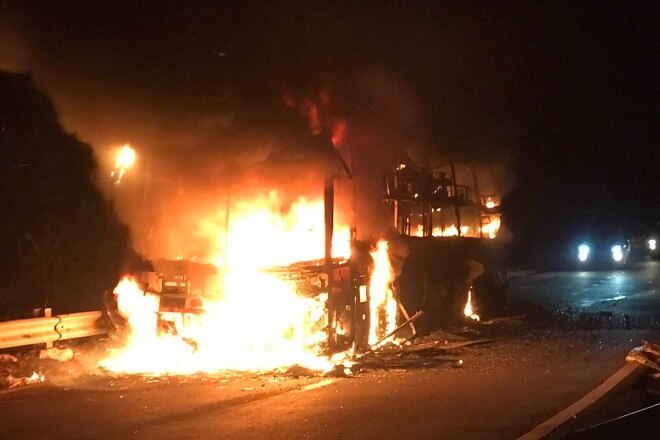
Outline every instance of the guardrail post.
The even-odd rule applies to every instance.
[[[44,309],[44,316],[47,317],[51,317],[52,315],[52,310],[50,307]],[[51,341],[47,342],[46,343],[46,349],[52,348],[53,346],[53,342],[49,342]]]

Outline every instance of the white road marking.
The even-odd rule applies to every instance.
[[[559,426],[564,423],[599,399],[629,375],[641,364],[629,362],[601,384],[579,400],[517,439],[518,440],[537,440],[542,438]]]

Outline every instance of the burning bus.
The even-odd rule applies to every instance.
[[[396,283],[399,297],[406,308],[414,310],[426,310],[424,325],[428,328],[460,322],[464,317],[476,318],[475,309],[485,314],[495,314],[505,305],[506,283],[506,268],[504,250],[501,240],[497,240],[501,222],[500,198],[496,195],[481,194],[475,165],[471,166],[473,187],[457,181],[456,165],[451,161],[433,168],[415,163],[404,155],[384,178],[384,198],[390,209],[394,227],[407,246],[408,253]]]
[[[297,199],[285,212],[267,206],[278,197],[272,191],[266,200],[237,204],[224,228],[225,246],[215,265],[160,261],[142,280],[127,277],[115,289],[117,309],[130,328],[127,343],[101,363],[103,367],[114,371],[180,373],[229,369],[261,371],[296,364],[320,371],[334,366],[333,356],[373,349],[407,334],[409,338],[439,325],[474,320],[504,299],[503,263],[496,238],[500,223],[499,198],[479,193],[476,179],[474,189],[457,183],[453,165],[446,171],[423,168],[408,160],[399,161],[383,180],[383,196],[392,213],[394,234],[388,239],[358,240],[354,225],[338,222],[335,213],[335,180],[352,177],[344,162],[325,173],[322,200]]]

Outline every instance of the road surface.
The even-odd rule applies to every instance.
[[[448,362],[432,368],[388,369],[367,371],[350,378],[281,378],[270,376],[235,376],[146,379],[97,377],[57,378],[46,384],[0,395],[0,412],[4,420],[0,437],[8,439],[90,439],[94,438],[181,439],[229,438],[234,439],[393,439],[426,438],[449,439],[510,439],[518,437],[580,398],[621,367],[628,347],[626,338],[601,332],[595,339],[588,331],[559,342],[553,336],[520,341],[502,342],[489,347],[475,347],[462,352],[463,368],[452,368]]]
[[[509,296],[511,302],[529,301],[551,311],[564,311],[570,309],[588,312],[611,312],[621,315],[660,317],[660,261],[639,263],[635,270],[625,271],[592,271],[550,272],[512,276],[509,281],[510,285]]]

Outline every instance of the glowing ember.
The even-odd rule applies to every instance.
[[[371,254],[374,264],[371,275],[369,287],[370,301],[370,325],[368,341],[369,345],[373,345],[386,335],[396,328],[397,302],[393,295],[392,284],[394,277],[393,271],[388,251],[388,244],[384,239],[377,243],[376,249]],[[388,338],[384,343],[392,338]]]
[[[474,309],[472,303],[472,289],[471,289],[469,290],[468,291],[468,295],[466,303],[464,310],[464,315],[474,320],[478,321],[480,320],[480,316],[478,314],[474,313]]]

